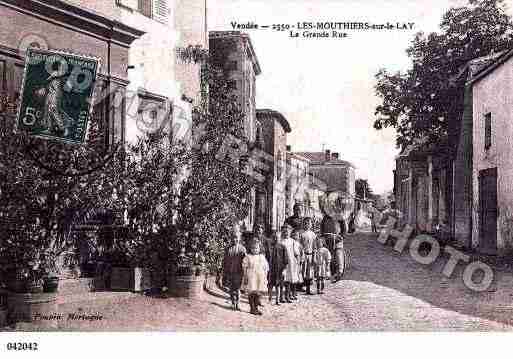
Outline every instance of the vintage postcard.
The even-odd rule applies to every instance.
[[[513,0],[386,0],[0,0],[0,330],[6,334],[37,332],[295,332],[510,332],[513,328],[513,178],[511,113],[513,56]],[[2,344],[5,352],[38,351],[38,340],[15,340]]]

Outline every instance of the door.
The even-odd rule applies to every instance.
[[[478,247],[480,252],[488,254],[497,254],[497,194],[497,168],[490,168],[479,172],[479,202],[480,206],[479,241]]]

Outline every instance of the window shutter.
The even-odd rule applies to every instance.
[[[143,15],[151,18],[152,16],[152,0],[138,0],[138,8],[139,10]]]
[[[155,20],[160,22],[164,24],[167,24],[168,22],[170,10],[168,4],[168,0],[153,0],[153,17]]]

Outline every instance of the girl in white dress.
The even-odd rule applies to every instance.
[[[258,309],[258,304],[260,301],[260,294],[268,291],[267,275],[269,268],[268,263],[264,255],[260,251],[260,244],[255,240],[250,241],[250,253],[244,257],[242,264],[244,276],[243,285],[244,290],[248,293],[248,297],[250,306],[250,313],[256,315],[263,315]]]

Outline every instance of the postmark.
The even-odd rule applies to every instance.
[[[23,83],[21,91],[21,99],[17,119],[17,130],[27,131],[31,136],[73,144],[84,144],[87,138],[87,131],[92,108],[94,93],[94,86],[100,66],[100,60],[92,57],[68,53],[60,51],[29,48],[26,53]]]

